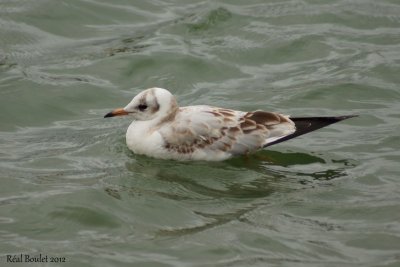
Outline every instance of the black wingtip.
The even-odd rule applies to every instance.
[[[357,117],[360,115],[344,115],[346,116],[342,116],[332,117],[336,119],[338,120],[336,121],[339,121],[355,117]]]
[[[105,116],[104,114],[104,118],[112,117],[115,115],[111,112],[107,113]]]
[[[273,142],[266,144],[264,147],[270,146],[279,143],[283,142],[302,135],[319,129],[340,121],[355,117],[358,117],[358,115],[344,115],[346,116],[324,117],[301,117],[289,118],[294,122],[297,130],[293,133],[277,140]]]

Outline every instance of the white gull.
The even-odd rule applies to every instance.
[[[126,141],[128,148],[137,154],[141,154],[156,158],[180,160],[197,160],[218,161],[241,155],[245,155],[274,144],[282,142],[328,125],[355,116],[325,117],[312,117],[290,118],[286,115],[258,110],[250,112],[240,111],[204,105],[179,107],[175,98],[168,90],[160,88],[150,88],[136,95],[128,105],[123,108],[116,109],[108,113],[104,117],[109,117],[125,115],[130,115],[134,120],[130,125],[126,134]]]

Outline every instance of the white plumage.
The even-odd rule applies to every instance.
[[[127,147],[135,153],[147,155],[156,158],[182,160],[204,160],[213,161],[224,160],[239,155],[247,154],[261,149],[270,143],[294,133],[296,129],[294,122],[287,116],[277,113],[260,111],[246,112],[209,106],[195,106],[179,107],[174,96],[168,90],[160,88],[151,88],[139,93],[124,109],[117,109],[109,113],[105,117],[124,115],[131,115],[134,120],[129,127],[126,134]]]

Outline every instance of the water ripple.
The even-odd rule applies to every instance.
[[[12,0],[1,2],[0,89],[0,162],[2,185],[0,189],[0,236],[4,253],[45,253],[51,256],[65,256],[72,265],[105,266],[133,265],[200,266],[263,266],[267,265],[344,266],[398,265],[399,235],[399,163],[398,127],[400,14],[398,1],[264,1],[163,1],[155,0],[144,2],[78,0],[74,1],[35,1]],[[101,117],[111,109],[123,106],[140,90],[151,86],[167,87],[176,95],[180,104],[208,104],[246,110],[266,109],[301,116],[358,114],[362,116],[290,141],[251,156],[217,163],[163,161],[135,155],[126,148],[124,136],[129,120],[120,119],[106,120]]]

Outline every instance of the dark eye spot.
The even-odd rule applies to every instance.
[[[146,110],[148,106],[144,104],[140,104],[138,107],[139,110],[141,111],[145,111]]]

